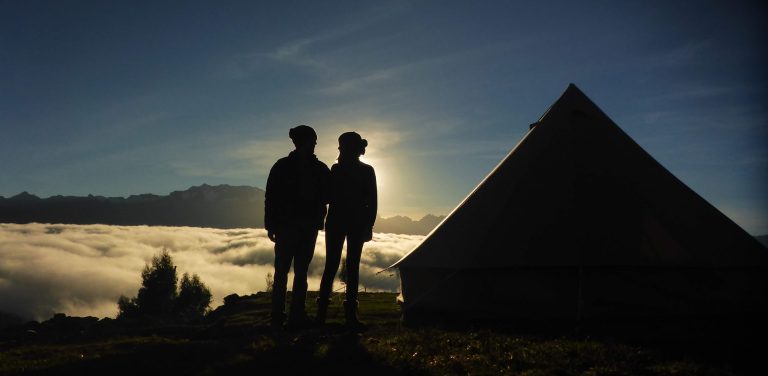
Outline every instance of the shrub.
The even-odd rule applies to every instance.
[[[195,274],[190,277],[188,273],[184,273],[180,283],[179,293],[175,303],[175,311],[178,316],[184,319],[191,320],[201,318],[208,312],[211,301],[211,294],[209,289],[200,281],[199,277]]]
[[[209,290],[196,274],[191,277],[186,273],[182,277],[180,289],[177,294],[177,271],[172,259],[167,250],[163,249],[160,254],[153,257],[151,263],[146,265],[142,273],[142,284],[136,297],[130,298],[122,296],[118,299],[118,318],[128,318],[151,317],[166,319],[172,318],[176,319],[189,320],[202,317],[207,313],[211,302],[211,294]]]
[[[273,289],[274,285],[274,278],[272,273],[268,272],[265,277],[266,288],[266,292],[271,293]]]
[[[136,300],[140,313],[147,315],[159,317],[166,317],[171,315],[177,294],[177,277],[176,268],[169,253],[164,248],[159,255],[153,257],[151,265],[146,265],[142,273],[142,286],[139,290]]]
[[[119,311],[117,317],[118,319],[125,318],[134,318],[138,316],[139,312],[138,305],[135,298],[129,298],[125,296],[121,295],[118,301],[118,305]]]

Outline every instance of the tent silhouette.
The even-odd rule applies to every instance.
[[[518,144],[454,210],[416,248],[390,267],[398,267],[401,280],[400,302],[406,323],[440,318],[477,319],[601,319],[613,317],[712,316],[766,312],[768,252],[755,239],[665,169],[627,135],[572,83]]]

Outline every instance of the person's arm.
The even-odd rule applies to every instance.
[[[368,179],[366,190],[367,194],[367,199],[366,197],[368,211],[367,215],[368,227],[370,230],[366,240],[372,240],[372,229],[375,223],[377,215],[377,185],[376,180],[375,171],[373,167],[369,167],[370,171],[370,175]]]
[[[264,204],[265,204],[264,219],[264,223],[269,239],[274,242],[276,241],[276,234],[275,234],[277,218],[275,218],[277,209],[276,204],[279,188],[277,183],[279,172],[279,166],[277,162],[271,169],[267,179]]]
[[[324,163],[320,163],[320,206],[318,215],[319,219],[318,229],[323,231],[324,227],[325,220],[327,213],[327,206],[330,201],[330,175],[331,173],[328,167]]]

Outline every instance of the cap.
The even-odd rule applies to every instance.
[[[311,140],[317,140],[317,134],[313,128],[306,125],[300,125],[290,129],[289,133],[289,137],[294,141]]]

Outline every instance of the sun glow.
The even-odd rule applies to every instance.
[[[364,119],[350,122],[340,121],[330,121],[328,126],[318,125],[318,135],[339,135],[345,132],[352,131],[358,132],[368,143],[365,154],[360,157],[361,161],[372,166],[375,170],[378,194],[379,212],[388,213],[399,210],[404,196],[401,189],[402,173],[403,166],[399,164],[398,148],[400,141],[404,136],[397,126],[385,121]],[[328,162],[329,167],[338,161],[339,151],[336,137],[331,138],[318,139],[318,146],[316,150],[319,159]]]
[[[366,157],[365,155],[360,158],[361,162],[371,165],[374,169],[376,175],[376,179],[377,187],[379,194],[386,189],[388,181],[388,177],[386,165],[384,162],[376,158]]]

